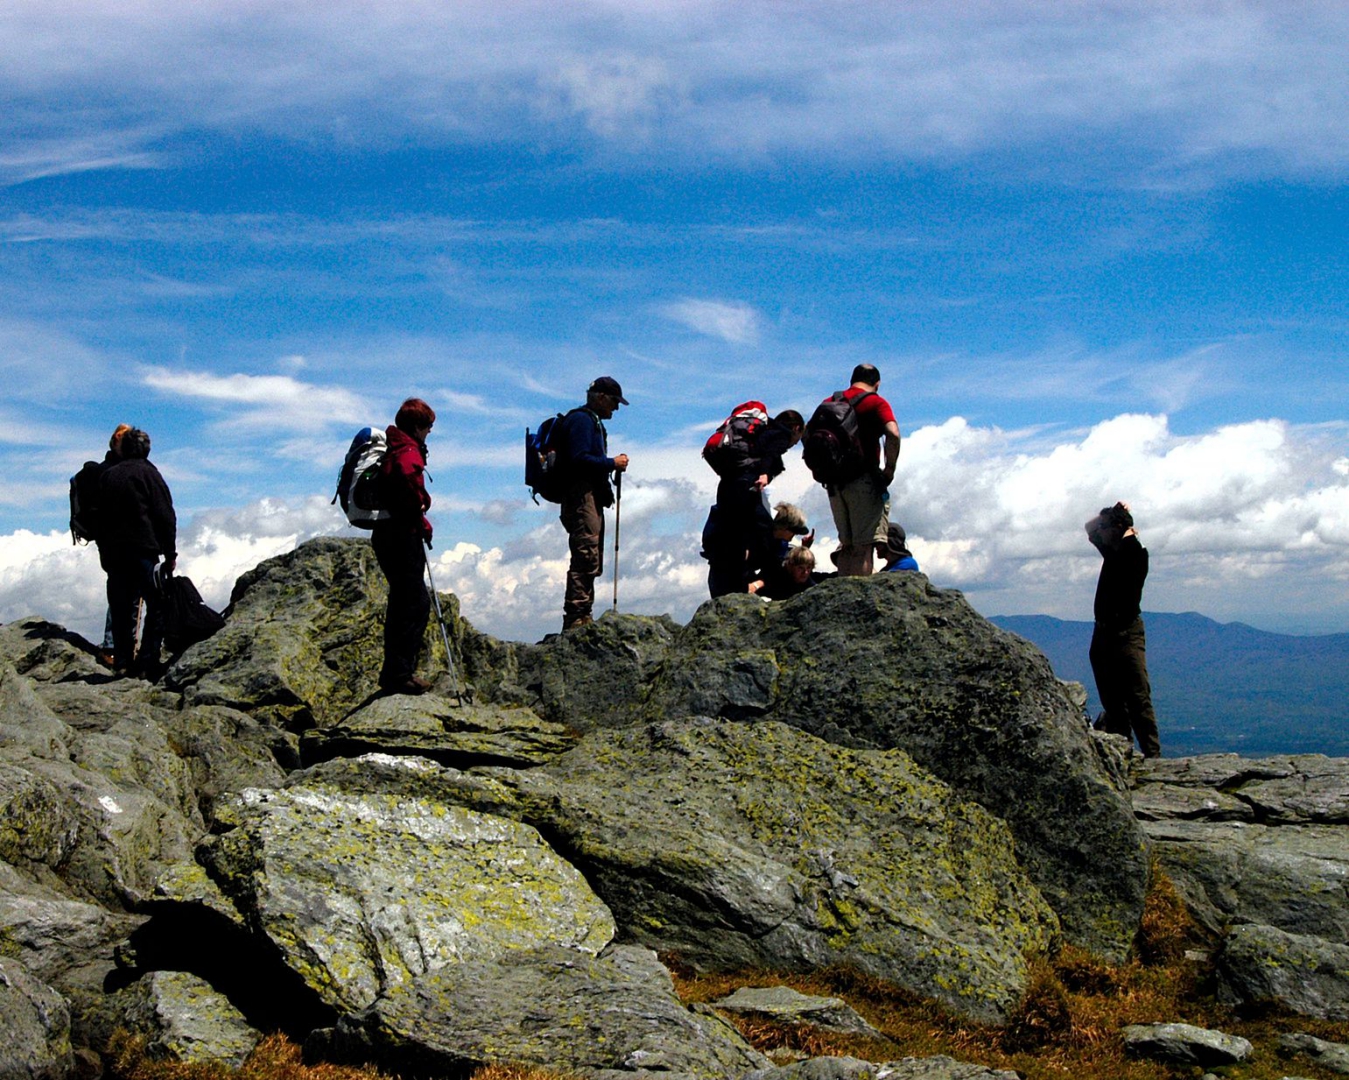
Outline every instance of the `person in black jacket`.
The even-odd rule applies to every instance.
[[[615,502],[609,475],[627,470],[629,460],[626,454],[607,456],[607,432],[602,422],[612,417],[620,405],[628,404],[617,381],[604,375],[589,384],[586,405],[572,410],[559,422],[560,456],[566,479],[559,516],[569,538],[570,562],[566,578],[563,631],[583,626],[593,622],[594,580],[603,573],[604,510]]]
[[[780,568],[783,556],[780,544],[774,534],[774,519],[769,510],[764,492],[768,484],[784,470],[783,455],[800,441],[805,425],[803,416],[795,410],[784,410],[770,420],[757,432],[747,455],[737,467],[722,475],[704,536],[704,554],[709,562],[708,584],[711,597],[746,592],[750,581],[763,574]]]
[[[97,541],[101,564],[107,575],[107,595],[112,618],[114,670],[120,674],[158,676],[163,632],[161,607],[154,582],[155,567],[163,555],[165,572],[171,574],[176,564],[176,517],[169,488],[155,466],[148,459],[151,443],[148,433],[134,427],[121,436],[120,459],[104,470],[99,483],[100,528]],[[146,608],[139,650],[136,645],[136,612],[143,599]]]
[[[1159,733],[1151,698],[1146,659],[1146,642],[1141,610],[1141,595],[1148,571],[1148,553],[1138,539],[1129,506],[1121,501],[1104,509],[1085,526],[1089,541],[1100,551],[1103,561],[1094,601],[1095,624],[1089,656],[1103,709],[1095,727],[1131,740],[1136,737],[1145,757],[1160,757]]]

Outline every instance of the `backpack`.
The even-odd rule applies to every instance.
[[[860,476],[867,470],[868,458],[859,436],[859,422],[856,406],[875,391],[866,391],[849,400],[843,391],[838,391],[817,407],[806,426],[802,449],[803,459],[816,481],[828,487],[839,488]]]
[[[102,463],[87,460],[80,470],[70,478],[70,526],[73,544],[88,543],[95,540],[99,529],[98,486],[104,468]]]
[[[564,458],[559,453],[561,441],[559,425],[565,414],[559,413],[542,421],[537,431],[531,432],[527,427],[525,435],[525,483],[530,488],[532,500],[537,504],[540,495],[548,502],[561,503],[565,489]]]
[[[769,421],[766,406],[760,401],[750,400],[735,407],[730,415],[707,440],[702,451],[702,456],[719,476],[731,475],[751,457],[759,430]]]
[[[162,604],[164,643],[171,654],[178,655],[192,645],[209,638],[225,625],[221,615],[205,604],[194,584],[186,576],[161,574],[156,567],[156,579]]]
[[[383,429],[367,427],[357,432],[352,441],[339,474],[336,491],[331,504],[339,502],[350,524],[360,528],[371,529],[377,521],[388,520],[392,515],[382,508],[379,474],[387,452],[387,436]]]

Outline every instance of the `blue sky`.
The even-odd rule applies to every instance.
[[[705,595],[696,538],[714,486],[697,448],[730,406],[750,396],[807,412],[865,359],[878,365],[905,438],[893,498],[924,570],[986,612],[1088,617],[1097,563],[1080,526],[1104,502],[1130,500],[1154,564],[1144,605],[1297,632],[1349,631],[1349,318],[1345,310],[1349,215],[1349,8],[1337,3],[1073,4],[517,3],[287,5],[282,3],[10,3],[0,18],[0,372],[0,619],[37,612],[90,634],[102,618],[96,555],[68,543],[66,479],[121,420],[147,427],[180,511],[182,566],[221,605],[238,572],[313,535],[345,531],[327,499],[349,435],[419,393],[441,414],[431,444],[438,585],[455,589],[474,624],[503,636],[535,638],[558,624],[566,541],[550,510],[531,505],[520,481],[523,428],[576,402],[593,376],[614,374],[633,403],[611,422],[611,447],[633,457],[624,493],[621,607],[686,619]],[[828,551],[833,532],[823,494],[795,458],[772,492],[804,506]]]

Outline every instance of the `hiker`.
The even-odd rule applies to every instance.
[[[919,565],[907,546],[906,530],[898,523],[893,522],[888,525],[885,543],[876,543],[875,551],[877,556],[885,561],[880,572],[907,571],[919,572]]]
[[[98,481],[98,543],[100,563],[107,574],[107,596],[112,622],[114,672],[123,676],[159,677],[163,631],[161,604],[155,582],[155,569],[162,555],[164,562],[161,572],[170,576],[176,565],[176,517],[169,488],[156,467],[149,460],[151,437],[143,430],[131,428],[119,437],[119,459],[109,463]],[[146,609],[139,650],[136,643],[136,620],[142,601]]]
[[[776,566],[767,571],[761,578],[750,583],[747,591],[769,600],[785,600],[800,593],[817,583],[821,576],[814,573],[816,560],[813,552],[807,546],[792,546],[784,559]]]
[[[384,658],[377,685],[386,693],[420,695],[432,685],[415,674],[432,603],[425,584],[426,549],[432,545],[433,529],[426,515],[432,503],[423,481],[427,457],[426,439],[436,422],[434,410],[420,398],[409,398],[399,407],[394,424],[386,429],[387,450],[379,469],[379,504],[388,516],[373,523],[370,537],[379,565],[389,584],[384,630]]]
[[[629,404],[616,380],[604,375],[590,383],[585,404],[570,411],[558,423],[558,454],[564,476],[559,518],[569,537],[570,562],[566,578],[563,631],[590,624],[593,620],[594,580],[602,574],[605,529],[604,510],[615,502],[609,475],[626,471],[630,460],[626,454],[608,457],[607,434],[603,421],[611,418],[620,406]]]
[[[888,518],[888,488],[894,476],[902,438],[890,405],[878,392],[881,377],[876,366],[861,363],[853,369],[850,386],[824,400],[808,424],[805,452],[806,461],[816,479],[826,487],[840,545],[837,563],[841,576],[864,576],[872,573],[875,545],[886,541]],[[831,443],[833,452],[821,452]],[[881,442],[884,447],[884,461],[882,465]]]
[[[709,515],[710,534],[705,527],[704,554],[709,560],[708,589],[712,597],[746,591],[751,578],[766,568],[779,566],[785,553],[775,531],[775,519],[769,513],[765,489],[784,469],[783,455],[802,439],[805,420],[799,412],[788,408],[752,432],[742,454],[722,470],[715,503]]]
[[[72,479],[72,506],[71,529],[76,542],[81,539],[98,542],[101,524],[98,505],[100,484],[103,473],[120,459],[120,444],[122,436],[132,427],[122,422],[115,428],[109,440],[108,448],[101,462],[88,461]],[[102,644],[95,652],[95,658],[102,667],[112,668],[114,664],[111,608],[107,608]],[[135,620],[139,621],[139,607],[137,606]]]
[[[1095,623],[1089,656],[1103,710],[1096,722],[1096,728],[1131,739],[1136,738],[1145,758],[1161,756],[1157,722],[1151,701],[1150,684],[1146,663],[1146,642],[1141,610],[1141,595],[1148,571],[1148,553],[1139,540],[1128,504],[1121,502],[1103,509],[1085,525],[1088,538],[1103,556],[1094,602]]]
[[[814,540],[814,530],[808,528],[804,512],[794,504],[782,502],[773,506],[772,535],[777,545],[777,554],[779,563],[786,558],[792,546],[792,541],[800,536],[802,548],[810,548]]]

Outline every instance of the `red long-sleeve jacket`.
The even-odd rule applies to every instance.
[[[432,537],[432,526],[425,515],[432,503],[424,482],[427,451],[425,445],[396,426],[389,426],[386,432],[388,448],[381,470],[383,507],[390,512],[392,525],[412,531],[429,543]]]

